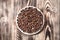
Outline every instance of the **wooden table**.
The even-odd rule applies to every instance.
[[[33,6],[39,8],[39,9],[44,11],[43,12],[44,13],[49,16],[50,20],[49,18],[50,22],[52,21],[53,27],[53,39],[55,40],[59,40],[59,17],[60,13],[59,15],[60,10],[59,12],[60,8],[59,9],[60,4],[59,6],[60,0],[0,0],[0,40],[45,40],[45,35],[46,29],[45,29],[40,33],[36,35],[30,36],[25,35],[20,32],[16,27],[16,16],[21,8],[25,7],[26,6]],[[51,11],[50,14],[46,14],[47,13],[46,10],[44,10],[47,6],[48,6]]]

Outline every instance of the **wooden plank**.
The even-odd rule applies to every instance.
[[[59,5],[60,7],[59,3],[60,5],[60,0],[0,0],[0,40],[45,40],[45,37],[46,29],[45,29],[40,33],[36,35],[30,36],[25,35],[20,32],[16,27],[16,15],[18,14],[19,10],[26,6],[34,6],[38,8],[43,10],[43,14],[46,14],[47,17],[48,15],[50,19],[49,20],[51,25],[51,20],[53,24],[53,33],[55,34],[52,34],[53,36],[52,35],[53,39],[51,38],[53,40],[59,40],[59,17],[60,13],[59,9],[60,11]],[[50,9],[49,8],[50,12],[51,13],[46,12],[46,8],[47,4],[48,6]]]

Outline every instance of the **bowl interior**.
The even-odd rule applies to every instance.
[[[32,6],[29,6],[25,7],[18,11],[20,12],[17,14],[16,21],[17,28],[24,34],[28,35],[32,35],[36,34],[42,30],[43,29],[44,21],[44,16],[42,12],[37,8]],[[35,32],[30,33],[26,32],[25,32],[19,27],[17,21],[18,23],[17,18],[18,20],[18,15],[22,12],[20,11],[27,9],[25,8],[29,8],[29,7],[33,8],[34,10],[34,8],[38,10],[36,11],[38,11],[42,14],[43,18],[42,22],[43,20],[43,24],[42,24],[40,29],[39,27],[39,30]]]

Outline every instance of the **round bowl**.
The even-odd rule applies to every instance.
[[[44,21],[44,14],[42,13],[41,10],[33,6],[27,6],[23,8],[20,10],[19,11],[16,17],[16,21],[17,29],[19,30],[24,34],[28,35],[32,35],[36,34],[42,30],[43,29]],[[24,8],[29,8],[30,7],[35,8],[40,12],[41,12],[41,13],[43,16],[43,23],[41,27],[38,31],[31,33],[24,32],[22,29],[20,29],[17,23],[17,18],[19,13],[21,13],[21,10],[26,9]]]

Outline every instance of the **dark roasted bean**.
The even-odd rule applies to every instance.
[[[24,32],[31,33],[38,31],[41,27],[41,26],[43,23],[43,16],[40,11],[39,12],[36,8],[28,7],[30,8],[26,8],[20,11],[22,12],[18,14],[17,21],[18,27],[24,31]]]

